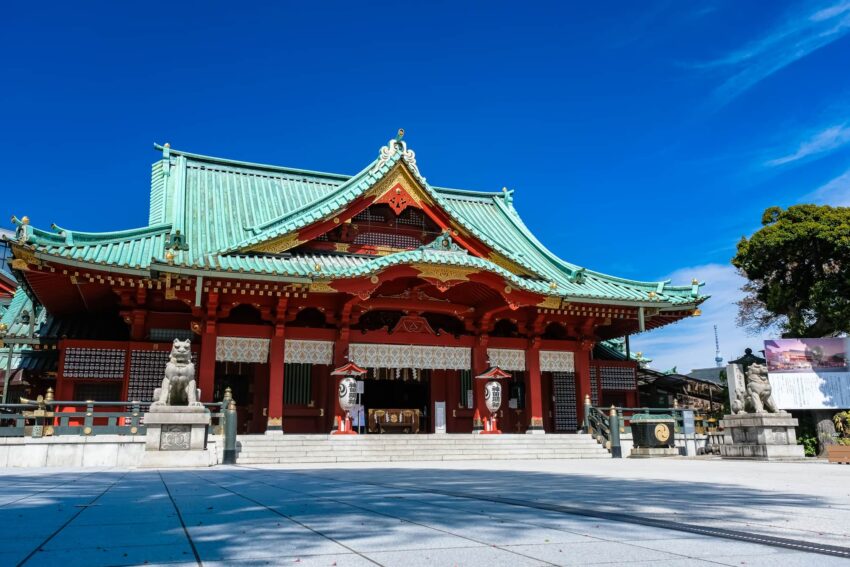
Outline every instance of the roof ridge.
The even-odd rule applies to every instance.
[[[324,177],[334,178],[338,180],[345,181],[354,176],[342,174],[310,170],[267,164],[258,163],[198,154],[175,149],[154,143],[154,150],[163,151],[167,149],[169,154],[173,154],[180,155],[193,160],[236,166],[253,168],[288,173],[298,175],[310,175]]]

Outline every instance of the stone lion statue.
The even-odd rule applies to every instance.
[[[745,378],[745,385],[743,389],[739,388],[736,393],[736,398],[732,408],[734,414],[747,413],[777,413],[778,410],[772,397],[772,388],[768,379],[768,371],[765,364],[753,363],[748,368]]]
[[[169,361],[166,365],[162,386],[154,391],[154,400],[150,407],[179,406],[204,407],[199,400],[200,392],[196,387],[195,370],[191,356],[191,345],[190,340],[182,341],[178,339],[174,339]]]

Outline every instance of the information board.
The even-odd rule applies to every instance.
[[[779,409],[789,410],[796,409],[839,409],[850,408],[850,367],[848,367],[848,345],[850,339],[840,338],[826,338],[824,339],[774,339],[765,341],[765,354],[773,397]]]

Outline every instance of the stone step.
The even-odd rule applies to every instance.
[[[599,445],[594,439],[579,439],[567,441],[537,441],[529,439],[502,441],[493,441],[477,439],[471,439],[451,441],[412,441],[398,442],[362,439],[346,438],[347,440],[327,439],[308,441],[295,441],[285,438],[276,440],[270,439],[256,440],[236,439],[240,445],[263,446],[275,446],[284,445],[292,447],[304,447],[326,445],[341,447],[350,445],[365,446],[396,447],[448,447],[474,445],[478,445],[490,447],[517,446],[538,446],[543,447],[582,446]]]
[[[547,451],[533,450],[511,451],[482,451],[469,450],[465,451],[446,452],[418,451],[385,452],[381,451],[354,451],[346,452],[324,451],[302,452],[270,452],[238,451],[237,456],[249,458],[277,458],[300,459],[308,457],[338,456],[345,457],[362,456],[360,457],[376,458],[384,455],[403,456],[433,455],[438,456],[468,456],[487,455],[492,457],[501,456],[511,456],[521,454],[533,454],[539,457],[564,457],[599,454],[608,454],[604,451],[581,450],[573,451]]]
[[[544,436],[526,435],[477,436],[460,434],[450,435],[372,435],[346,436],[286,434],[281,436],[247,435],[237,437],[237,462],[241,464],[268,464],[372,462],[488,460],[585,459],[611,458],[609,453],[589,435],[581,434],[548,435]]]

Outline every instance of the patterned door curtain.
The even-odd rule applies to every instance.
[[[234,337],[218,337],[216,344],[216,361],[256,363],[267,363],[269,352],[269,339]]]
[[[550,351],[542,350],[539,352],[540,360],[540,371],[547,372],[574,372],[574,353],[563,351]]]
[[[333,349],[334,343],[330,341],[294,340],[285,340],[285,363],[301,363],[321,365],[331,365],[333,360]]]
[[[435,346],[371,344],[351,343],[349,347],[349,360],[358,365],[369,368],[388,368],[443,369],[471,370],[471,349],[463,347],[443,347]]]
[[[490,366],[494,366],[506,371],[526,371],[525,350],[517,349],[504,349],[488,348],[487,352]]]

